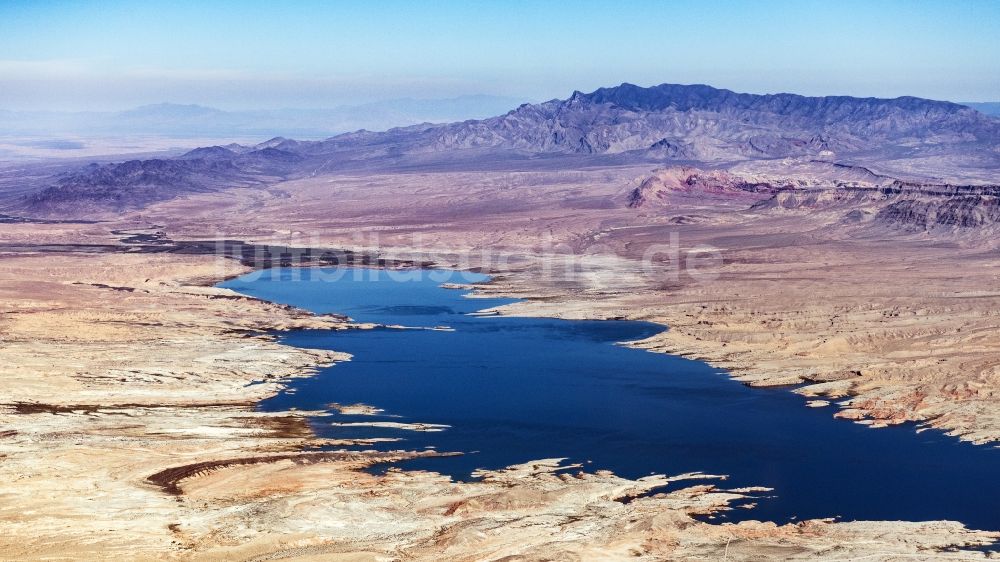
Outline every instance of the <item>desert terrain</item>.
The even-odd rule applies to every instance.
[[[988,237],[894,233],[797,210],[751,209],[769,194],[726,191],[696,195],[670,189],[646,205],[628,205],[654,170],[632,166],[563,171],[405,172],[363,176],[330,174],[253,189],[240,188],[180,198],[95,223],[3,224],[3,402],[1,418],[4,491],[2,555],[10,559],[401,559],[758,558],[845,559],[976,558],[985,552],[960,548],[988,544],[999,536],[946,522],[831,522],[710,524],[694,517],[722,509],[742,492],[698,482],[699,475],[666,475],[634,481],[549,460],[484,474],[480,481],[461,484],[431,473],[392,470],[378,477],[361,469],[426,452],[366,453],[364,441],[331,443],[312,437],[301,412],[261,414],[253,406],[288,380],[346,356],[280,346],[269,332],[305,327],[363,329],[346,320],[270,305],[210,285],[250,269],[235,259],[162,250],[181,241],[230,239],[303,248],[355,250],[372,256],[486,270],[496,276],[476,292],[524,298],[501,313],[576,318],[635,318],[665,323],[670,330],[636,346],[705,358],[753,386],[807,383],[795,392],[833,402],[829,414],[874,426],[916,421],[986,445],[997,440],[997,338],[997,256]],[[671,241],[677,239],[677,255],[645,260],[651,246]],[[158,251],[121,233],[162,233]]]

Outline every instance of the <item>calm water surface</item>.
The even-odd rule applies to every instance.
[[[281,336],[290,345],[350,352],[354,359],[322,370],[317,377],[295,380],[289,390],[261,404],[264,410],[327,409],[329,403],[364,403],[386,410],[382,416],[319,416],[311,421],[318,434],[335,438],[382,436],[404,438],[381,448],[426,448],[465,452],[465,456],[407,461],[406,467],[430,469],[467,481],[475,468],[496,468],[540,458],[565,457],[629,477],[697,471],[731,475],[722,487],[767,486],[776,490],[751,510],[737,510],[726,518],[786,520],[838,516],[846,520],[957,520],[979,529],[1000,530],[1000,449],[967,445],[933,430],[917,434],[912,426],[876,430],[832,418],[832,408],[804,408],[804,399],[783,389],[751,389],[727,378],[725,373],[702,362],[626,348],[615,343],[648,337],[663,329],[655,324],[623,321],[583,321],[469,316],[471,312],[512,301],[464,298],[462,291],[439,288],[440,283],[485,280],[454,272],[422,272],[420,280],[398,281],[385,271],[284,269],[257,273],[221,284],[242,293],[323,313],[344,313],[359,321],[420,327],[449,326],[455,331],[380,329],[365,331],[298,331]],[[443,433],[336,427],[333,422],[420,422],[451,425]]]

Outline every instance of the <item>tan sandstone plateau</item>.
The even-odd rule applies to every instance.
[[[478,474],[479,479],[459,483],[435,473],[394,469],[374,474],[362,469],[432,452],[366,450],[371,441],[328,441],[311,434],[305,412],[261,413],[253,407],[288,380],[349,356],[281,345],[271,332],[301,328],[364,329],[348,320],[258,301],[212,285],[251,268],[227,257],[179,250],[181,242],[225,239],[302,248],[348,249],[380,257],[486,270],[495,276],[475,292],[523,297],[499,313],[574,318],[629,318],[661,322],[671,329],[635,346],[704,358],[752,386],[804,383],[802,407],[830,402],[829,414],[874,427],[914,421],[990,447],[1000,438],[1000,317],[1000,255],[989,230],[905,230],[876,223],[875,201],[829,189],[790,201],[747,184],[779,184],[805,173],[798,169],[720,172],[623,166],[556,171],[331,174],[264,186],[190,195],[94,223],[0,225],[0,559],[250,560],[884,560],[981,559],[1000,533],[970,530],[955,522],[753,522],[712,524],[697,516],[718,512],[746,494],[699,474],[652,476],[634,481],[550,459]],[[159,247],[128,238],[136,233],[154,234]]]

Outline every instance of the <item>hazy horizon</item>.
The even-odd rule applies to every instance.
[[[894,98],[905,95],[963,102],[1000,101],[1000,4],[976,2],[809,2],[700,3],[686,1],[666,2],[637,1],[610,12],[603,3],[516,2],[512,4],[304,2],[292,10],[278,3],[221,1],[208,4],[180,2],[152,7],[133,3],[5,2],[0,10],[0,108],[11,110],[117,110],[164,102],[203,105],[228,110],[334,107],[403,98],[436,99],[478,94],[545,100],[627,82],[647,86],[662,83],[700,83],[742,92]]]
[[[231,113],[252,112],[311,111],[332,111],[346,109],[353,109],[395,102],[440,102],[482,99],[505,100],[515,103],[536,103],[547,100],[528,99],[516,96],[503,96],[484,93],[471,93],[444,97],[421,97],[409,96],[375,99],[353,103],[332,104],[327,106],[252,106],[232,108],[191,100],[171,100],[167,99],[138,104],[98,109],[69,109],[47,108],[15,109],[0,106],[0,111],[5,111],[29,113],[42,112],[65,113],[106,113],[125,112],[164,106],[175,107],[193,107]]]
[[[8,111],[16,113],[113,113],[126,112],[162,106],[183,107],[194,107],[231,113],[298,111],[332,111],[357,108],[385,103],[408,101],[421,102],[438,102],[478,98],[506,99],[515,104],[509,107],[514,110],[519,103],[540,103],[554,99],[566,99],[573,93],[569,91],[565,95],[547,99],[532,99],[524,97],[483,94],[469,94],[437,98],[405,97],[378,99],[352,104],[339,104],[327,106],[288,106],[228,108],[196,101],[178,100],[162,100],[134,105],[96,109],[69,109],[47,108],[14,109],[7,107],[0,107],[0,111]],[[934,100],[962,104],[970,104],[979,105],[1000,103],[1000,96],[995,100],[941,99]],[[794,94],[803,95],[796,92],[777,91],[771,92],[746,92],[734,90],[738,93],[761,94]],[[881,99],[893,99],[876,96],[851,96],[860,98],[873,97]]]

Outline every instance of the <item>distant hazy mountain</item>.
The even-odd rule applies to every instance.
[[[970,107],[985,114],[993,116],[1000,116],[1000,102],[965,102],[963,105]]]
[[[9,135],[73,135],[84,136],[107,135],[141,135],[154,134],[181,137],[220,136],[261,136],[266,138],[276,135],[323,138],[337,134],[362,129],[375,131],[421,123],[442,123],[487,117],[505,112],[525,100],[498,96],[472,95],[446,99],[398,99],[353,106],[344,106],[327,109],[289,109],[238,111],[227,111],[196,105],[184,105],[167,103],[144,106],[122,112],[68,112],[36,111],[24,112],[0,111],[0,130]]]

